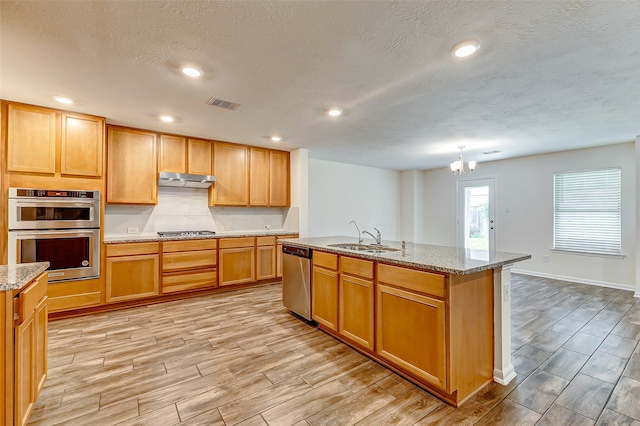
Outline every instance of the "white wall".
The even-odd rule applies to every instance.
[[[496,184],[496,250],[531,254],[533,259],[513,265],[515,270],[539,275],[635,290],[636,250],[636,176],[635,147],[633,143],[614,145],[492,162],[480,162],[473,175],[455,178],[448,169],[425,171],[425,200],[431,200],[424,209],[425,232],[423,240],[431,244],[455,245],[456,185],[458,180],[494,177]],[[553,172],[602,168],[613,166],[622,166],[622,250],[625,255],[623,259],[562,253],[551,251],[553,243]],[[549,263],[542,262],[545,255],[549,257]]]
[[[373,227],[379,228],[384,239],[397,240],[399,225],[399,172],[395,171],[319,160],[309,159],[308,193],[309,211],[309,237],[339,235],[356,237],[357,233],[355,227],[348,222],[355,220],[361,230],[367,230],[375,234]],[[365,239],[371,240],[367,235]]]

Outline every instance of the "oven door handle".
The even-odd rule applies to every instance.
[[[15,205],[19,207],[61,207],[59,206],[67,207],[82,207],[93,206],[97,205],[96,200],[90,199],[84,200],[76,200],[72,201],[64,200],[52,200],[40,201],[15,200]]]
[[[98,229],[97,228],[90,230],[86,231],[70,230],[57,230],[53,231],[49,230],[35,231],[36,230],[22,231],[9,231],[9,233],[20,239],[47,238],[58,238],[87,237],[94,238],[96,233],[92,232]]]

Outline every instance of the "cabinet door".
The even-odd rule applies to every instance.
[[[257,266],[257,280],[260,280],[274,278],[276,275],[276,248],[275,244],[270,246],[260,246],[256,248]]]
[[[447,360],[445,318],[445,305],[443,301],[397,288],[379,284],[377,288],[376,331],[376,351],[378,355],[419,378],[447,391]]]
[[[212,175],[212,143],[209,141],[192,139],[188,139],[188,153],[187,172],[193,174]]]
[[[167,135],[160,135],[159,152],[159,171],[169,172],[184,173],[186,172],[186,152],[187,150],[186,139],[182,137]]]
[[[102,176],[103,165],[104,135],[105,121],[101,118],[69,113],[62,113],[62,130],[61,145],[60,174],[67,175],[98,177]]]
[[[253,246],[247,247],[219,249],[219,260],[218,264],[219,274],[219,285],[222,286],[236,284],[255,282],[255,250]]]
[[[159,295],[159,254],[147,254],[145,255],[115,257],[107,257],[106,262],[106,302],[116,302],[136,299]]]
[[[216,182],[213,186],[213,204],[223,206],[245,206],[249,205],[249,183],[248,150],[246,146],[216,142],[214,145],[214,173],[216,177]]]
[[[338,272],[313,266],[312,293],[312,319],[334,331],[338,330]]]
[[[23,105],[8,104],[7,154],[7,171],[55,174],[56,168],[56,111],[47,109]]]
[[[367,349],[374,350],[374,295],[373,282],[343,274],[340,274],[339,302],[339,333]]]
[[[146,204],[157,204],[157,182],[158,178],[156,148],[156,135],[152,133],[120,128],[110,127],[108,131],[108,163],[107,203]]]
[[[283,277],[282,276],[283,264],[282,244],[278,243],[276,247],[276,276],[279,278]]]
[[[270,185],[269,178],[269,151],[265,149],[255,148],[250,148],[250,206],[269,206],[269,189]]]
[[[163,294],[175,292],[206,288],[213,288],[217,286],[217,273],[215,269],[200,269],[183,272],[167,273],[163,274],[162,281],[162,290]]]
[[[289,154],[288,152],[276,151],[269,151],[269,206],[278,207],[288,207],[290,204],[290,177]]]
[[[36,370],[35,366],[36,350],[35,346],[36,338],[36,320],[35,311],[32,311],[30,315],[18,326],[15,329],[15,387],[14,391],[15,397],[15,423],[19,425],[25,425],[33,408],[36,397]]]
[[[36,397],[43,388],[47,374],[47,344],[48,322],[48,298],[46,295],[38,305],[35,310],[35,379],[34,384]]]

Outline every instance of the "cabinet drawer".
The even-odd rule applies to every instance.
[[[106,257],[123,256],[132,255],[149,254],[153,254],[158,253],[159,243],[155,242],[151,243],[134,243],[112,244],[106,244]]]
[[[170,241],[166,241],[162,243],[162,248],[163,252],[176,252],[185,251],[208,250],[217,250],[217,239],[206,239],[204,240],[192,240]]]
[[[178,252],[164,253],[162,259],[162,266],[163,272],[169,272],[181,270],[198,269],[216,267],[216,250],[201,250],[199,251]]]
[[[229,248],[250,247],[254,247],[255,237],[250,237],[248,238],[238,238],[220,239],[219,244],[219,249]]]
[[[264,236],[262,237],[257,237],[256,240],[256,246],[275,245],[276,243],[276,237],[274,236]]]
[[[209,269],[196,272],[188,273],[177,273],[163,274],[162,283],[162,291],[164,294],[173,292],[210,287],[215,287],[217,284],[217,273],[215,269]]]
[[[340,269],[340,273],[345,273],[362,277],[370,279],[373,279],[373,262],[371,261],[360,259],[350,257],[340,256],[339,263]]]
[[[287,239],[294,238],[298,238],[298,234],[292,234],[288,235],[283,235],[277,236],[277,240]],[[277,242],[280,243],[280,241]]]
[[[19,316],[18,321],[21,322],[25,320],[34,310],[42,298],[46,296],[47,292],[48,277],[47,273],[43,273],[36,278],[27,288],[20,292],[18,296],[19,300],[19,310],[18,314]]]
[[[327,253],[319,251],[313,251],[313,265],[330,269],[337,270],[338,264],[338,256],[334,254]]]
[[[378,282],[391,284],[403,288],[440,297],[445,297],[445,279],[444,275],[428,272],[415,270],[399,267],[383,264],[378,264]]]

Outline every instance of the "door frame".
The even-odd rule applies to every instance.
[[[496,200],[496,178],[492,176],[473,179],[458,180],[456,186],[456,245],[460,248],[465,248],[464,233],[463,225],[465,204],[464,199],[464,189],[470,187],[485,186],[489,186],[489,252],[495,252],[495,242],[496,238],[495,234]]]

